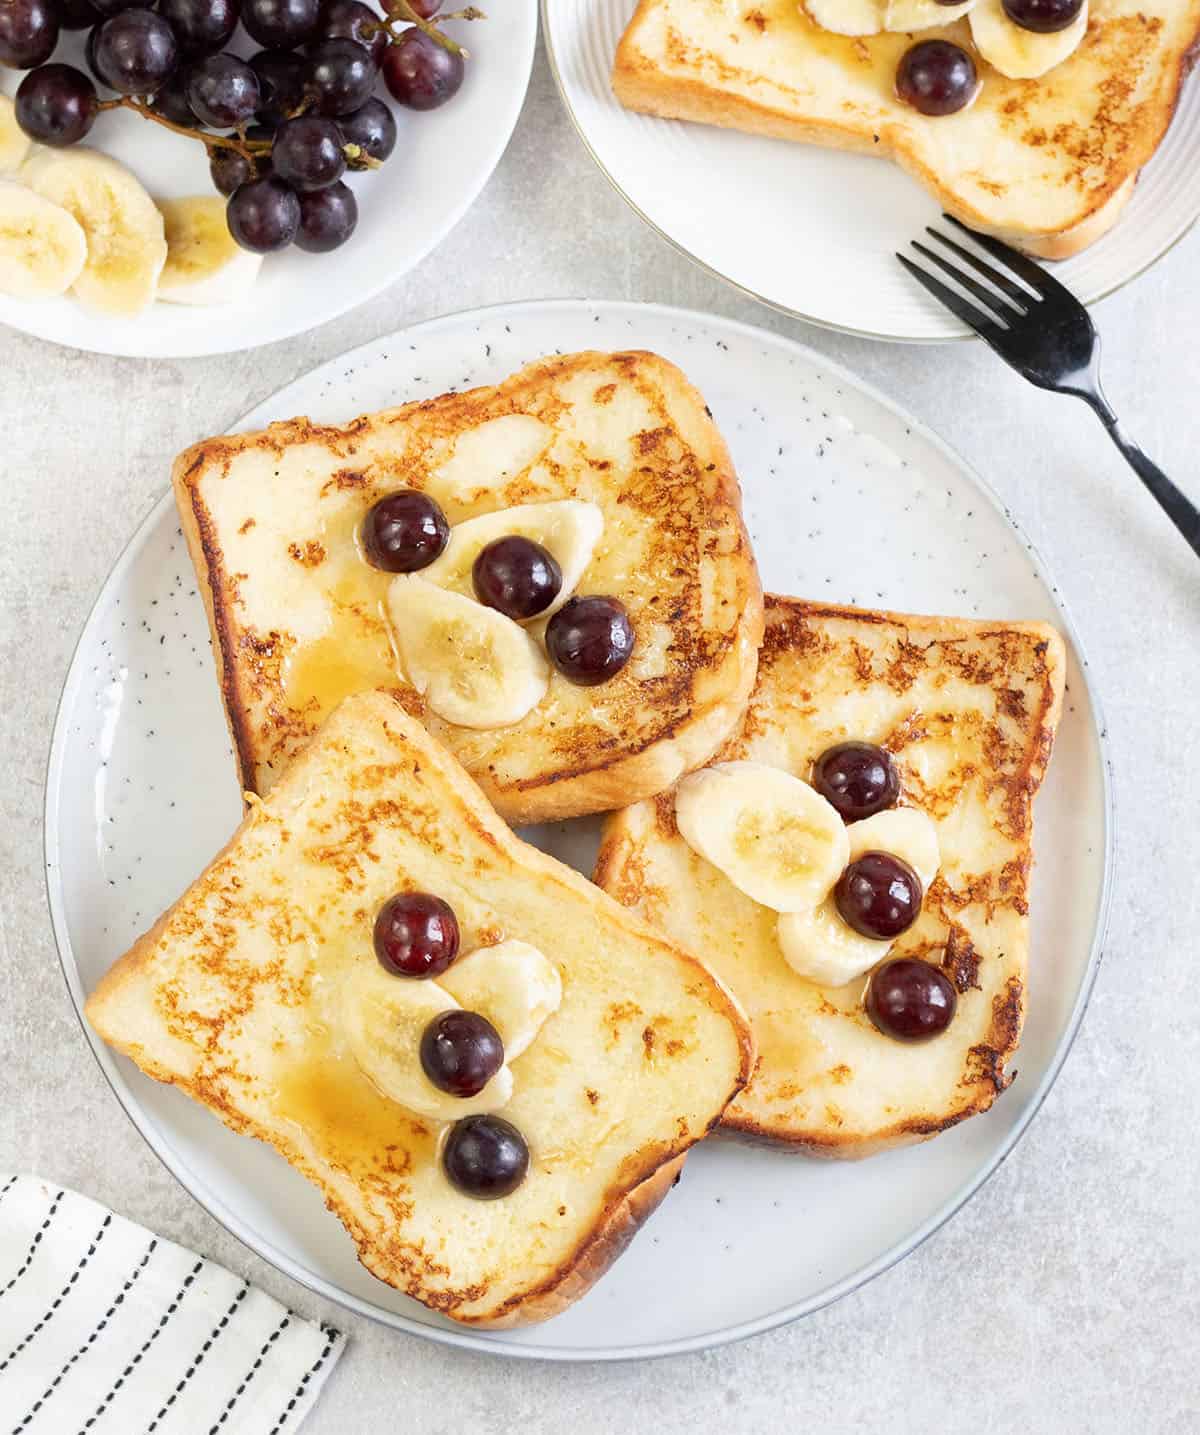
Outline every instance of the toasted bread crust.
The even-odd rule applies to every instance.
[[[669,1189],[690,1146],[714,1127],[724,1106],[747,1083],[753,1064],[753,1042],[744,1017],[730,992],[700,963],[570,869],[519,840],[485,802],[476,784],[424,731],[394,697],[377,692],[349,699],[321,732],[352,752],[355,734],[382,723],[399,751],[413,753],[423,781],[435,782],[443,796],[439,817],[446,834],[465,823],[502,870],[516,870],[556,895],[558,904],[579,909],[594,926],[636,936],[650,962],[662,959],[687,970],[686,988],[733,1029],[737,1055],[728,1093],[707,1112],[704,1129],[671,1128],[672,1136],[629,1152],[621,1161],[619,1175],[580,1226],[567,1255],[552,1270],[522,1284],[519,1275],[507,1277],[511,1289],[493,1291],[479,1282],[449,1287],[428,1280],[429,1257],[369,1227],[331,1176],[329,1158],[314,1141],[314,1134],[287,1122],[260,1120],[245,1094],[256,1073],[239,1073],[221,1047],[225,1022],[200,1018],[191,1069],[166,1061],[135,1037],[128,1004],[140,990],[165,991],[158,969],[172,945],[212,919],[206,903],[217,899],[224,926],[234,921],[222,896],[244,840],[266,816],[274,801],[252,804],[235,834],[189,890],[109,969],[87,1001],[85,1015],[106,1042],[132,1059],[149,1077],[177,1087],[215,1113],[230,1129],[268,1143],[317,1186],[353,1238],[362,1264],[380,1279],[463,1324],[508,1327],[548,1319],[580,1297],[614,1262]],[[303,792],[325,781],[323,737],[319,735],[297,756],[280,793]],[[372,1192],[401,1214],[407,1200],[403,1169],[384,1164],[383,1186]],[[219,975],[226,960],[227,938],[202,958],[207,971]],[[378,824],[362,827],[363,854],[368,860]],[[357,849],[341,856],[350,873],[360,860]]]
[[[754,680],[763,617],[761,587],[740,509],[740,489],[727,447],[696,390],[675,367],[655,355],[635,351],[614,355],[587,353],[539,360],[500,385],[413,403],[385,414],[364,416],[343,427],[320,426],[305,418],[274,424],[264,432],[207,439],[178,456],[172,476],[181,522],[210,621],[215,664],[243,790],[262,794],[322,716],[294,708],[285,692],[281,668],[293,640],[283,626],[265,633],[245,624],[239,613],[239,573],[230,571],[224,536],[214,520],[204,487],[243,455],[315,445],[351,465],[358,446],[382,431],[411,429],[420,436],[452,434],[496,417],[555,405],[555,386],[594,372],[600,378],[615,370],[658,404],[660,428],[637,435],[643,496],[623,509],[658,530],[656,562],[665,574],[675,572],[673,596],[682,615],[663,676],[640,682],[630,671],[588,693],[617,741],[592,720],[543,730],[536,710],[513,738],[465,732],[435,718],[397,672],[395,686],[406,706],[457,752],[500,813],[515,824],[556,820],[610,809],[661,790],[709,758],[740,717]],[[700,561],[722,571],[735,621],[719,629],[701,617]],[[522,742],[542,749],[542,759],[517,777],[506,772],[496,755]],[[676,432],[660,394],[670,391],[671,403],[689,410],[694,429],[685,439]],[[428,476],[419,464],[401,468],[401,482],[422,488]],[[678,535],[680,483],[691,484],[693,501]],[[635,627],[659,621],[657,612],[645,607],[632,615]],[[379,496],[372,484],[363,484],[362,508]],[[558,478],[565,497],[571,475]]]
[[[612,75],[613,92],[625,107],[652,115],[714,125],[767,136],[890,158],[932,192],[942,207],[973,229],[993,235],[1042,258],[1066,259],[1098,240],[1115,223],[1133,192],[1137,176],[1161,143],[1177,106],[1181,85],[1192,67],[1200,31],[1200,4],[1189,0],[1190,30],[1165,58],[1163,81],[1152,102],[1138,108],[1134,123],[1094,123],[1086,139],[1066,137],[1068,131],[1082,128],[1073,118],[1062,124],[1062,140],[1025,119],[1025,97],[1046,81],[1008,82],[984,65],[985,84],[1006,86],[1012,94],[998,110],[998,126],[1008,124],[1010,108],[1015,122],[1029,124],[1022,144],[1071,144],[1079,156],[1061,182],[1078,196],[1069,220],[1047,224],[1022,216],[1005,219],[1003,198],[973,198],[923,152],[921,123],[904,104],[881,94],[879,104],[890,106],[889,114],[853,114],[846,121],[806,114],[802,97],[788,105],[763,101],[732,86],[727,80],[755,79],[753,67],[744,72],[702,49],[686,60],[689,35],[673,31],[679,68],[665,67],[656,47],[643,43],[665,0],[642,0],[618,44]],[[1134,85],[1122,66],[1136,47],[1127,42],[1115,45],[1109,102],[1119,107]],[[744,24],[753,35],[785,21],[766,3],[745,8]],[[821,31],[788,0],[786,22]],[[1116,19],[1119,23],[1147,21],[1131,3]],[[875,37],[845,43],[867,56]],[[947,30],[960,39],[967,35],[966,20]],[[1085,45],[1098,33],[1095,15]]]
[[[813,694],[800,693],[795,717],[784,718],[776,664],[785,664],[787,692],[808,673],[815,686],[823,662],[871,662],[854,652],[854,630],[894,630],[901,636],[892,666],[861,681],[892,684],[905,693],[924,663],[923,651],[938,649],[940,666],[957,642],[991,643],[999,655],[995,671],[965,655],[961,663],[968,678],[1004,696],[1019,673],[1026,679],[1019,698],[1011,698],[1020,750],[1006,753],[985,779],[1007,850],[1015,854],[988,889],[986,901],[1024,923],[1033,821],[1032,802],[1045,774],[1063,702],[1066,657],[1060,635],[1043,623],[940,619],[816,604],[767,595],[767,623],[756,688],[741,728],[715,757],[716,762],[755,755],[755,736],[801,721]],[[929,1138],[988,1108],[1011,1081],[1005,1066],[1019,1045],[1024,1012],[1024,934],[1014,927],[1007,935],[1016,951],[999,954],[1007,974],[994,991],[985,1026],[979,1029],[952,1086],[935,1109],[909,1110],[896,1120],[876,1122],[868,1129],[841,1120],[800,1120],[790,1104],[760,1101],[755,1087],[760,1080],[785,1081],[785,1074],[761,1052],[750,1085],[725,1111],[720,1130],[732,1136],[817,1157],[859,1158]],[[659,845],[683,845],[674,822],[674,793],[663,793],[656,800],[611,816],[606,823],[594,873],[597,884],[685,941],[670,909],[689,910],[689,895],[674,885],[669,893],[660,885],[667,870],[680,882],[678,869],[654,869],[653,856]],[[960,921],[963,907],[982,898],[956,890],[939,877],[925,895],[926,917],[950,934],[946,939],[924,938],[918,954],[939,962],[961,994],[976,987],[979,957]],[[954,798],[936,789],[924,791],[914,770],[903,800],[951,812]],[[925,719],[913,714],[883,743],[898,753],[923,740]],[[737,993],[737,965],[723,963],[712,959]],[[864,734],[829,734],[828,742]]]

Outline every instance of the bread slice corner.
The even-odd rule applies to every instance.
[[[514,837],[456,761],[389,694],[365,692],[343,702],[264,800],[254,802],[232,840],[174,906],[115,964],[88,999],[85,1015],[103,1039],[155,1079],[176,1085],[234,1130],[269,1143],[316,1186],[355,1242],[361,1262],[379,1279],[457,1321],[478,1326],[517,1326],[553,1316],[583,1294],[613,1262],[668,1191],[690,1146],[705,1136],[750,1074],[753,1043],[737,1002],[706,968],[573,871]],[[361,1072],[347,1048],[338,1007],[340,984],[357,963],[374,963],[371,930],[375,911],[391,892],[409,887],[436,892],[452,904],[462,928],[464,953],[514,936],[537,946],[560,971],[563,1003],[512,1066],[515,1092],[501,1114],[520,1128],[531,1150],[530,1174],[510,1197],[474,1201],[449,1185],[438,1160],[439,1125],[387,1100]]]
[[[866,977],[834,990],[793,972],[779,950],[773,913],[753,901],[686,845],[675,824],[673,792],[612,815],[606,825],[595,876],[599,885],[707,961],[744,1004],[758,1051],[753,1077],[722,1117],[723,1131],[815,1156],[855,1158],[931,1137],[988,1108],[1012,1080],[1005,1067],[1018,1047],[1026,1005],[1034,798],[1046,771],[1064,697],[1065,651],[1061,636],[1048,624],[921,617],[813,604],[769,595],[758,681],[741,728],[715,760],[760,760],[807,779],[814,759],[835,743],[856,738],[888,747],[901,774],[901,803],[925,810],[937,827],[943,863],[917,922],[893,944],[890,956],[919,956],[940,966],[958,991],[957,1013],[947,1031],[922,1045],[901,1044],[877,1031],[862,1007]]]

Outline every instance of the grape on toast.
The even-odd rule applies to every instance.
[[[757,683],[741,727],[716,756],[716,763],[750,759],[809,781],[815,760],[835,744],[856,739],[889,750],[900,780],[899,803],[926,813],[936,828],[941,864],[916,923],[895,940],[888,957],[919,957],[939,967],[957,990],[957,1009],[946,1031],[922,1044],[901,1043],[877,1030],[864,1009],[865,977],[833,988],[799,975],[781,954],[776,912],[754,900],[690,847],[680,833],[671,791],[610,817],[595,870],[598,884],[708,963],[742,1002],[752,1023],[758,1054],[753,1077],[723,1116],[722,1129],[819,1156],[855,1157],[931,1136],[990,1106],[1010,1081],[1005,1065],[1017,1047],[1025,1008],[1033,800],[1046,768],[1062,703],[1065,664],[1062,639],[1045,624],[926,618],[819,605],[767,595],[767,623]]]
[[[737,723],[752,685],[762,624],[761,592],[729,453],[701,397],[676,367],[652,353],[589,353],[543,359],[498,385],[406,405],[334,428],[299,419],[254,433],[208,439],[180,455],[173,470],[179,509],[209,615],[218,673],[244,789],[264,795],[323,718],[350,692],[387,686],[452,750],[508,821],[536,822],[600,811],[655,793],[707,759]],[[523,717],[480,730],[438,715],[435,688],[452,713],[455,644],[469,661],[481,635],[448,631],[484,619],[505,629],[505,657],[487,648],[470,678],[511,697],[521,662],[545,685],[542,624],[530,624],[531,638],[471,599],[469,569],[436,579],[456,590],[447,600],[429,589],[435,567],[405,577],[397,604],[393,576],[365,562],[358,537],[364,517],[381,497],[404,488],[435,498],[455,534],[493,514],[516,526],[537,514],[582,512],[600,535],[572,580],[578,595],[611,595],[625,605],[635,638],[632,656],[617,675],[597,686],[579,686],[552,669],[543,695]],[[435,599],[455,611],[424,616],[425,648],[415,654],[404,648],[419,606]],[[434,687],[416,680],[418,666]]]
[[[582,1295],[616,1258],[669,1189],[687,1149],[706,1134],[748,1075],[752,1058],[750,1034],[734,999],[702,965],[570,869],[514,837],[458,763],[390,695],[377,692],[347,698],[263,800],[254,801],[234,838],[186,893],[107,974],[87,1003],[87,1017],[102,1036],[153,1078],[176,1085],[234,1129],[268,1142],[317,1186],[352,1236],[364,1265],[380,1279],[462,1323],[503,1327],[548,1318]],[[476,1200],[448,1182],[442,1161],[447,1115],[431,1117],[384,1094],[377,1073],[408,1058],[409,1027],[387,1023],[364,1058],[359,1040],[378,983],[405,999],[426,999],[430,983],[386,974],[372,947],[373,916],[393,893],[404,888],[433,892],[457,912],[463,952],[441,982],[507,943],[529,944],[548,959],[561,1000],[522,1052],[511,1059],[504,1117],[523,1133],[531,1156],[525,1181],[503,1199]],[[469,1003],[459,975],[462,1002],[504,1027],[502,991],[485,983]],[[445,1108],[470,1107],[426,1088]],[[430,1011],[450,1004],[441,992],[426,1000]]]
[[[1115,222],[1167,130],[1200,33],[1200,0],[1091,0],[1086,35],[1070,57],[1038,79],[1012,79],[978,60],[982,88],[969,108],[951,116],[925,117],[896,96],[898,62],[915,40],[944,39],[971,50],[971,30],[967,17],[913,34],[838,35],[820,27],[797,0],[641,0],[617,49],[612,82],[618,101],[636,111],[891,158],[933,192],[941,206],[968,225],[1045,258],[1065,258],[1099,239]]]

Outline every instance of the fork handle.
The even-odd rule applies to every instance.
[[[1200,557],[1200,511],[1124,431],[1117,416],[1102,398],[1093,404],[1109,435],[1126,460],[1193,550]]]

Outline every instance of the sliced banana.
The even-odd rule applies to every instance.
[[[438,1090],[423,1072],[419,1053],[421,1038],[428,1024],[441,1013],[459,1008],[459,1003],[437,982],[393,977],[370,956],[362,958],[343,983],[341,1007],[342,1029],[358,1067],[384,1096],[419,1115],[442,1121],[454,1121],[465,1116],[494,1111],[505,1105],[512,1095],[513,1076],[506,1062],[478,1095],[463,1099]]]
[[[887,0],[802,0],[802,8],[818,26],[830,32],[848,36],[863,36],[876,34],[883,31]]]
[[[972,37],[983,58],[1002,74],[1013,79],[1028,79],[1040,77],[1067,59],[1081,43],[1086,33],[1088,21],[1088,4],[1085,0],[1079,15],[1066,29],[1053,33],[1040,33],[1027,30],[1014,23],[1005,12],[1003,0],[980,0],[970,15]]]
[[[884,958],[892,944],[888,941],[870,939],[858,933],[843,920],[830,896],[814,909],[780,914],[777,925],[777,936],[784,959],[799,975],[824,986],[840,987],[857,978]]]
[[[809,785],[780,769],[752,761],[736,761],[705,768],[684,778],[676,791],[675,814],[680,833],[692,849],[722,871],[742,891],[762,905],[784,912],[814,908],[826,896],[847,864],[849,845],[845,827],[836,810]]]
[[[515,938],[461,957],[438,981],[464,1008],[481,1013],[494,1025],[503,1040],[506,1062],[512,1062],[526,1050],[549,1016],[559,1009],[562,998],[562,984],[558,970],[540,950]]]
[[[550,672],[545,657],[527,632],[509,618],[471,598],[440,587],[414,574],[394,577],[388,591],[388,610],[406,677],[434,713],[453,724],[478,730],[508,726],[522,720],[546,694]]]
[[[256,282],[263,257],[243,249],[232,239],[226,218],[226,202],[218,196],[197,196],[180,199],[166,199],[157,201],[164,221],[167,258],[158,283],[157,297],[168,302],[192,305],[217,305],[235,302],[245,297]]]
[[[979,0],[965,0],[958,4],[943,4],[936,0],[888,0],[884,27],[891,32],[913,32],[947,25],[971,12]]]
[[[22,185],[8,180],[0,180],[0,293],[24,300],[41,299],[63,294],[77,281],[87,259],[87,244],[84,232],[73,216],[64,209]]]
[[[7,96],[0,93],[0,175],[9,174],[17,171],[27,155],[32,142],[17,123],[14,102]]]
[[[43,150],[24,163],[19,177],[37,193],[72,213],[87,236],[87,260],[73,286],[77,297],[92,308],[114,315],[130,316],[141,312],[152,302],[167,253],[162,215],[136,177],[112,158],[82,146],[63,151]]]
[[[420,574],[427,581],[457,592],[473,596],[472,567],[481,549],[496,539],[512,535],[528,538],[550,551],[562,571],[562,587],[556,599],[536,616],[543,621],[567,602],[578,585],[604,530],[603,512],[598,505],[584,500],[567,499],[542,503],[513,506],[455,524],[444,552]]]
[[[868,851],[880,851],[895,855],[911,866],[920,879],[923,891],[928,889],[940,868],[940,852],[936,827],[926,813],[914,808],[892,808],[851,824],[846,829],[849,845],[849,861],[853,861]]]

